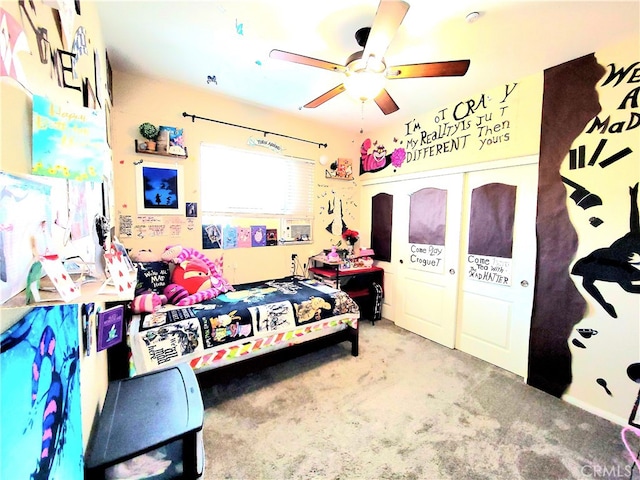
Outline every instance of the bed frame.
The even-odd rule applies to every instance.
[[[195,371],[198,382],[202,389],[217,384],[228,383],[232,380],[264,369],[295,358],[344,342],[351,342],[351,355],[355,357],[359,356],[359,328],[348,327],[343,330],[311,340],[252,357],[230,364],[200,372]]]

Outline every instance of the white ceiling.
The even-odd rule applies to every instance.
[[[166,1],[96,1],[112,69],[186,83],[250,103],[277,109],[351,130],[368,130],[405,123],[424,113],[592,52],[634,35],[640,39],[640,1],[583,1],[453,0],[443,1],[409,0],[411,6],[385,56],[388,65],[471,59],[470,68],[464,77],[421,78],[388,80],[385,87],[401,109],[386,117],[372,101],[362,104],[343,93],[314,109],[300,107],[344,81],[341,73],[269,58],[270,49],[279,49],[343,65],[349,55],[360,50],[353,35],[360,27],[371,26],[379,0],[304,0]],[[482,14],[474,23],[468,23],[464,17],[473,10]],[[207,117],[209,112],[189,112]],[[215,76],[217,83],[207,81],[209,76]],[[224,120],[219,111],[215,119]]]

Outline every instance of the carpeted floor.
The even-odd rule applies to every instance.
[[[202,391],[205,405],[204,438],[206,453],[205,479],[465,479],[520,479],[531,480],[589,478],[640,478],[621,440],[619,427],[523,383],[521,378],[457,350],[451,350],[396,327],[391,321],[381,320],[374,327],[368,322],[360,322],[360,357],[351,357],[349,343],[329,347]],[[636,450],[640,443],[634,436]]]

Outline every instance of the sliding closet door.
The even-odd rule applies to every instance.
[[[462,286],[460,294],[460,307],[456,348],[524,377],[527,373],[528,346],[534,287],[536,245],[535,226],[537,182],[537,164],[468,173],[464,200],[465,227],[461,249],[463,260]]]
[[[396,292],[395,321],[397,325],[453,349],[455,340],[458,282],[458,264],[463,177],[460,173],[401,182],[402,193],[396,193],[394,209],[396,219],[394,229],[397,233],[398,281],[399,287]]]

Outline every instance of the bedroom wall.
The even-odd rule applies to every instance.
[[[538,262],[531,333],[528,383],[619,424],[626,424],[638,393],[638,380],[627,375],[627,368],[640,365],[640,304],[636,258],[640,249],[639,231],[634,225],[632,188],[640,179],[640,115],[640,55],[638,38],[630,38],[624,42],[604,48],[593,55],[564,64],[445,106],[418,119],[399,119],[397,127],[374,133],[369,140],[387,146],[386,155],[378,162],[372,161],[370,143],[363,143],[360,181],[389,179],[402,174],[540,154],[537,231],[538,241]],[[578,206],[572,195],[576,188],[563,184],[559,174],[572,179],[600,197],[603,203],[587,210]],[[571,275],[573,267],[582,258],[589,266]],[[480,106],[466,117],[454,113],[466,111],[468,105]],[[613,256],[620,266],[612,273],[608,271]],[[489,117],[498,128],[488,129],[483,127]],[[593,286],[606,298],[599,303]],[[612,304],[615,316],[607,312],[606,302]]]
[[[163,82],[114,70],[114,106],[112,111],[115,206],[114,224],[118,238],[133,252],[143,249],[150,249],[156,254],[161,254],[166,246],[178,243],[200,250],[212,259],[224,256],[224,276],[233,284],[284,276],[290,273],[292,252],[298,254],[301,266],[309,256],[331,246],[341,236],[330,233],[326,228],[333,218],[328,214],[328,203],[342,200],[342,215],[349,228],[358,229],[358,213],[356,203],[357,182],[325,178],[325,169],[338,158],[351,158],[357,168],[357,156],[360,134],[339,130],[326,125],[287,116],[281,112],[260,108],[225,98],[215,93],[215,87],[197,88],[175,83]],[[190,114],[327,144],[327,148],[276,136],[266,136],[267,140],[283,147],[285,155],[311,159],[316,162],[314,238],[313,244],[288,245],[284,246],[202,250],[202,218],[199,209],[197,218],[187,218],[183,215],[139,216],[136,205],[135,165],[142,161],[184,166],[186,202],[200,202],[199,146],[201,142],[221,144],[232,147],[269,152],[260,147],[248,145],[249,138],[263,138],[261,133],[213,122],[182,117],[183,112]],[[188,153],[188,159],[176,159],[135,153],[134,139],[142,140],[138,132],[138,126],[145,121],[158,125],[166,125],[184,129],[184,140]],[[156,229],[149,228],[153,223],[173,227]],[[263,193],[268,196],[269,186],[266,180]],[[216,188],[216,179],[210,179],[210,188]],[[328,161],[325,165],[319,163],[322,156]],[[238,184],[238,194],[242,195],[242,184]]]
[[[24,9],[15,1],[1,1],[0,6],[0,20],[3,26],[3,40],[9,41],[0,51],[0,171],[25,176],[31,173],[33,95],[43,96],[55,104],[94,108],[102,116],[108,107],[106,56],[100,24],[92,2],[52,2],[48,4],[41,2],[24,2]],[[82,443],[86,446],[95,413],[101,407],[107,387],[107,362],[106,351],[96,353],[94,344],[92,356],[80,355],[80,379],[82,422]],[[30,308],[4,308],[0,307],[0,331],[4,331],[28,312]],[[79,251],[94,250],[93,238],[89,236],[68,244],[65,253],[75,248]],[[49,247],[58,254],[63,246],[52,243]],[[31,249],[26,241],[21,250],[31,256]],[[37,36],[45,29],[47,33],[46,41]],[[82,334],[81,324],[78,320],[78,336]],[[40,444],[33,450],[39,454]],[[68,441],[78,442],[77,437]],[[86,213],[79,209],[80,216]],[[60,8],[51,8],[50,4]]]

